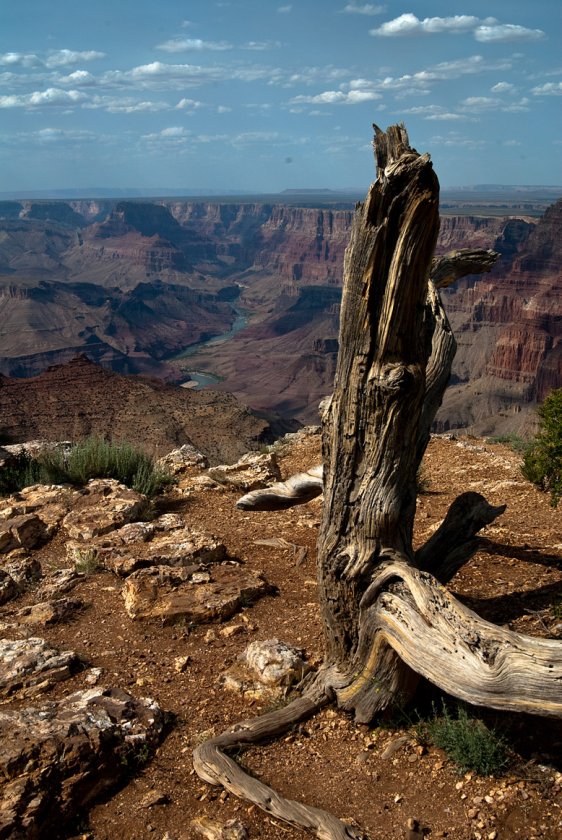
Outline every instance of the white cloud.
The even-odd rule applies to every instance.
[[[232,44],[225,42],[217,42],[207,41],[197,38],[176,38],[157,45],[156,48],[170,53],[176,53],[192,51],[224,51],[233,49]]]
[[[277,8],[277,13],[282,14],[287,14],[291,12],[292,10],[292,5],[284,5]]]
[[[401,109],[401,114],[413,114],[421,117],[425,120],[438,121],[463,121],[469,118],[464,115],[449,111],[442,106],[431,104],[416,106],[406,109]]]
[[[386,37],[395,37],[404,35],[437,33],[444,32],[464,32],[472,30],[480,23],[479,19],[473,16],[461,15],[445,18],[438,17],[419,19],[412,13],[405,13],[390,21],[386,22],[376,29],[370,30],[371,35]]]
[[[7,66],[15,66],[30,67],[39,65],[42,63],[36,54],[25,54],[17,52],[7,52],[9,53],[0,54],[0,65]]]
[[[195,100],[186,98],[182,98],[176,105],[176,109],[194,110],[202,106],[202,102]]]
[[[496,97],[475,96],[469,97],[463,100],[460,105],[460,110],[466,112],[476,114],[492,110],[515,113],[528,111],[529,99],[523,98],[517,102],[513,102],[506,104],[503,100]]]
[[[496,84],[491,88],[491,92],[496,93],[508,93],[513,92],[515,88],[512,83],[504,82],[503,81]]]
[[[28,94],[0,96],[0,108],[5,108],[24,107],[28,108],[50,106],[65,106],[77,104],[86,98],[84,94],[76,90],[67,91],[55,88],[49,88],[43,91],[36,91]]]
[[[97,135],[93,132],[85,130],[65,130],[58,128],[47,127],[36,132],[34,136],[42,143],[65,142],[90,142],[97,139]]]
[[[536,96],[541,95],[562,95],[562,82],[555,83],[551,82],[536,87],[531,90],[531,93]]]
[[[414,35],[425,35],[443,33],[453,34],[472,33],[475,39],[481,42],[492,42],[522,40],[537,40],[545,36],[543,30],[529,29],[522,26],[511,24],[503,24],[494,18],[481,19],[471,15],[456,15],[449,17],[428,17],[420,20],[415,14],[409,12],[384,23],[380,27],[370,30],[371,35],[379,37],[394,37]]]
[[[249,132],[244,132],[237,135],[233,136],[231,141],[233,146],[242,146],[257,143],[270,143],[278,140],[280,136],[278,132],[272,131],[273,132],[259,131],[251,131]]]
[[[280,48],[282,45],[280,41],[250,41],[245,43],[241,48],[245,50],[256,51],[263,51]]]
[[[466,110],[476,110],[474,111],[486,110],[498,108],[501,103],[501,101],[496,98],[479,96],[467,97],[461,104],[462,108]]]
[[[97,51],[77,51],[65,49],[50,52],[44,62],[46,67],[51,68],[66,66],[84,61],[91,61],[105,57],[105,53]]]
[[[186,131],[187,130],[183,127],[172,126],[164,129],[160,132],[160,136],[165,137],[170,137],[174,138],[179,137],[183,137],[187,136],[190,132]]]
[[[452,131],[445,135],[435,135],[429,139],[429,145],[432,146],[462,147],[472,149],[479,149],[487,145],[488,141],[484,139],[470,138],[464,137],[457,132]]]
[[[232,108],[228,106],[225,106],[221,105],[217,107],[217,113],[222,114],[228,113],[232,112]]]
[[[290,100],[290,104],[296,105],[305,104],[343,104],[348,105],[359,104],[363,102],[376,100],[381,98],[380,94],[372,90],[363,90],[355,89],[347,92],[330,90],[319,94],[310,96],[306,95],[300,95],[295,97]]]
[[[180,150],[184,148],[188,142],[193,140],[192,133],[181,126],[171,126],[163,129],[161,131],[147,134],[141,136],[141,141],[153,150],[160,148],[172,148],[175,150]]]
[[[376,5],[368,3],[361,5],[355,2],[349,2],[342,10],[343,13],[366,15],[377,15],[385,12],[387,7],[384,5]]]
[[[138,66],[126,71],[109,71],[101,76],[101,83],[110,86],[119,86],[125,84],[133,84],[152,89],[171,88],[177,85],[183,88],[187,85],[196,86],[221,81],[229,81],[236,80],[248,82],[263,80],[272,84],[281,82],[284,77],[283,73],[280,69],[264,66],[250,64],[245,66],[234,66],[211,64],[207,66],[192,64],[169,64],[158,61],[154,61],[148,64]]]
[[[502,42],[520,40],[538,40],[544,38],[545,34],[542,30],[536,29],[529,29],[519,25],[507,24],[498,24],[491,25],[482,25],[477,27],[474,32],[474,36],[478,42]]]
[[[77,70],[65,76],[57,76],[57,84],[67,84],[85,86],[92,86],[97,84],[97,78],[87,71],[83,70]]]
[[[505,147],[515,147],[520,146],[523,144],[519,141],[514,139],[509,139],[504,141],[503,141],[502,145]]]
[[[466,120],[466,117],[460,114],[453,112],[449,112],[445,111],[442,113],[437,113],[429,115],[424,119],[431,121],[461,121]]]

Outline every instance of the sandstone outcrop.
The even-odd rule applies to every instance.
[[[158,619],[165,623],[183,621],[197,624],[228,619],[244,606],[269,593],[272,589],[259,571],[240,569],[231,565],[215,566],[211,571],[205,565],[196,565],[191,567],[171,568],[164,566],[154,566],[134,572],[125,581],[123,596],[127,613],[132,619]]]
[[[146,760],[161,738],[165,718],[157,704],[150,699],[137,699],[118,689],[91,688],[76,692],[60,701],[48,701],[36,706],[0,712],[0,769],[4,782],[0,795],[0,837],[36,840],[54,835],[66,821],[88,806],[94,798],[116,785],[136,764]]]
[[[58,651],[42,639],[33,637],[20,640],[0,639],[0,699],[24,698],[49,690],[53,685],[69,678],[81,665],[79,657],[72,651]]]

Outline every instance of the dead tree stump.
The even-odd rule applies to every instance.
[[[488,270],[496,256],[489,252],[460,252],[432,262],[438,231],[439,186],[429,157],[411,149],[405,127],[396,124],[383,132],[375,126],[377,177],[363,204],[358,205],[345,258],[338,362],[333,397],[323,415],[324,511],[318,546],[319,595],[326,640],[325,660],[314,681],[286,708],[238,725],[198,747],[194,755],[194,767],[202,778],[251,800],[276,817],[309,830],[325,840],[363,837],[362,833],[319,810],[286,799],[246,774],[225,754],[228,749],[275,736],[330,701],[368,723],[378,712],[411,698],[420,674],[454,696],[476,705],[562,717],[562,642],[523,636],[488,623],[458,602],[443,585],[475,551],[475,534],[505,509],[489,505],[478,493],[464,493],[455,500],[438,532],[414,554],[412,543],[417,471],[428,443],[430,428],[448,380],[456,346],[437,289],[470,272]],[[276,488],[253,493],[243,507],[258,508],[273,509],[307,501],[320,491],[317,472],[283,484],[275,503]]]

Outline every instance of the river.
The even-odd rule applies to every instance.
[[[204,348],[222,344],[230,340],[247,325],[248,319],[248,311],[235,306],[231,306],[236,314],[236,318],[227,332],[206,340],[191,345],[183,351],[175,356],[174,359],[185,359],[196,354]],[[190,378],[187,382],[181,383],[183,387],[197,390],[211,386],[220,381],[221,378],[209,372],[194,369],[185,371]]]

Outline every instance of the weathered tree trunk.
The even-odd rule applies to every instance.
[[[385,134],[375,127],[376,178],[363,205],[358,206],[345,259],[339,355],[333,396],[323,416],[324,512],[318,547],[318,582],[326,639],[325,661],[313,684],[304,690],[302,697],[280,712],[242,724],[199,747],[195,754],[195,769],[206,780],[222,784],[290,823],[303,826],[328,840],[361,836],[331,816],[283,798],[245,774],[223,753],[225,749],[273,735],[331,699],[365,723],[388,706],[401,705],[412,695],[420,674],[465,701],[497,708],[562,717],[562,643],[525,637],[485,622],[450,595],[443,585],[474,552],[476,532],[505,510],[488,504],[478,493],[465,493],[457,498],[438,532],[415,554],[412,547],[417,471],[429,439],[430,427],[448,381],[455,345],[437,290],[475,267],[486,271],[496,257],[490,252],[461,252],[431,263],[438,230],[438,183],[429,158],[410,148],[404,126],[391,126]],[[250,494],[238,504],[248,508],[263,508],[285,507],[310,499],[320,491],[318,475],[309,472],[276,488]]]

